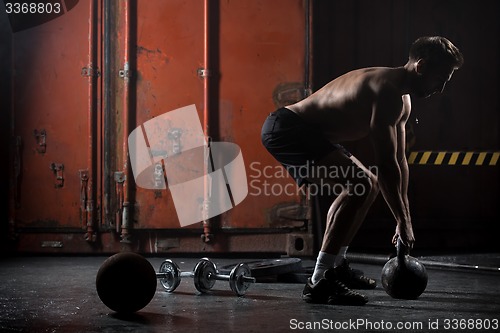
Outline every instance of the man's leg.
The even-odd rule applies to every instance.
[[[340,170],[339,175],[347,175],[343,178],[323,179],[323,183],[327,183],[332,186],[336,184],[348,184],[332,204],[327,215],[327,222],[324,239],[320,250],[329,253],[338,253],[341,248],[349,245],[359,229],[364,220],[369,209],[376,198],[379,191],[376,176],[363,166],[362,163],[353,156],[349,157],[339,151],[335,151],[319,162],[318,164],[327,168],[332,166]]]
[[[314,176],[307,179],[316,186],[322,185],[327,187],[324,191],[330,189],[338,189],[341,184],[344,189],[333,202],[328,212],[325,232],[320,254],[322,261],[313,276],[313,283],[321,277],[324,270],[333,266],[337,255],[344,255],[339,251],[348,247],[361,225],[370,207],[378,194],[377,178],[353,156],[348,157],[342,150],[335,150],[313,165],[318,170],[323,170],[323,172],[310,172]],[[323,176],[333,176],[328,178]]]
[[[310,174],[316,176],[307,178],[315,186],[326,186],[323,191],[330,189],[338,189],[341,184],[343,189],[331,206],[328,212],[325,234],[312,279],[313,284],[322,279],[325,271],[341,263],[346,250],[362,223],[370,207],[378,193],[377,178],[354,157],[349,157],[341,150],[336,150],[315,164],[316,170],[322,170],[327,172],[315,172]],[[373,279],[370,283],[374,283]]]

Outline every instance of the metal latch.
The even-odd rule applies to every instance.
[[[167,136],[172,145],[171,147],[171,151],[172,155],[175,155],[181,153],[182,149],[181,143],[182,129],[178,128],[173,128],[168,131]]]
[[[99,77],[101,73],[100,72],[98,68],[94,69],[91,64],[87,67],[83,67],[81,71],[81,76],[88,77]]]
[[[197,75],[202,78],[206,78],[212,75],[211,74],[211,73],[209,69],[202,68],[198,68],[197,71]]]
[[[155,164],[154,173],[154,178],[155,188],[159,188],[160,189],[165,187],[165,182],[164,175],[163,166],[161,162],[159,162]]]
[[[120,183],[124,183],[126,179],[126,176],[124,172],[123,172],[118,171],[114,173],[114,178],[115,182]]]

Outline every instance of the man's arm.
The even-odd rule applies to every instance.
[[[402,187],[401,189],[403,197],[403,201],[407,212],[410,219],[411,219],[410,211],[410,207],[408,198],[409,176],[409,169],[406,154],[406,124],[409,118],[411,110],[411,101],[409,95],[405,95],[402,97],[403,103],[403,111],[402,118],[397,126],[398,148],[397,153],[397,157],[401,172],[402,180]]]
[[[383,196],[394,216],[397,222],[396,233],[393,238],[394,243],[399,236],[406,246],[413,247],[414,239],[412,228],[407,195],[408,181],[408,168],[405,155],[403,141],[405,140],[404,127],[407,117],[401,96],[391,91],[380,93],[379,99],[374,107],[371,124],[371,134],[376,159],[378,167],[378,176],[380,188]]]

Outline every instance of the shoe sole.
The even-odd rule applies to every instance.
[[[368,301],[369,300],[356,300],[358,301],[351,300],[339,299],[334,297],[330,297],[328,301],[328,304],[333,305],[355,306],[361,306],[365,305]]]
[[[315,300],[312,296],[306,295],[302,295],[302,299],[307,303],[312,304],[328,304],[328,300],[327,299],[323,300]]]
[[[328,299],[324,300],[316,300],[311,296],[306,295],[302,295],[302,299],[307,303],[312,304],[323,304],[334,305],[355,306],[360,306],[364,305],[369,301],[367,300],[357,300],[359,301],[347,300],[338,298],[330,296]]]

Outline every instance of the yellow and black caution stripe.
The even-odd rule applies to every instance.
[[[408,163],[414,165],[439,165],[462,166],[495,166],[499,164],[500,152],[478,152],[474,151],[464,152],[434,151],[414,151],[409,153]]]

